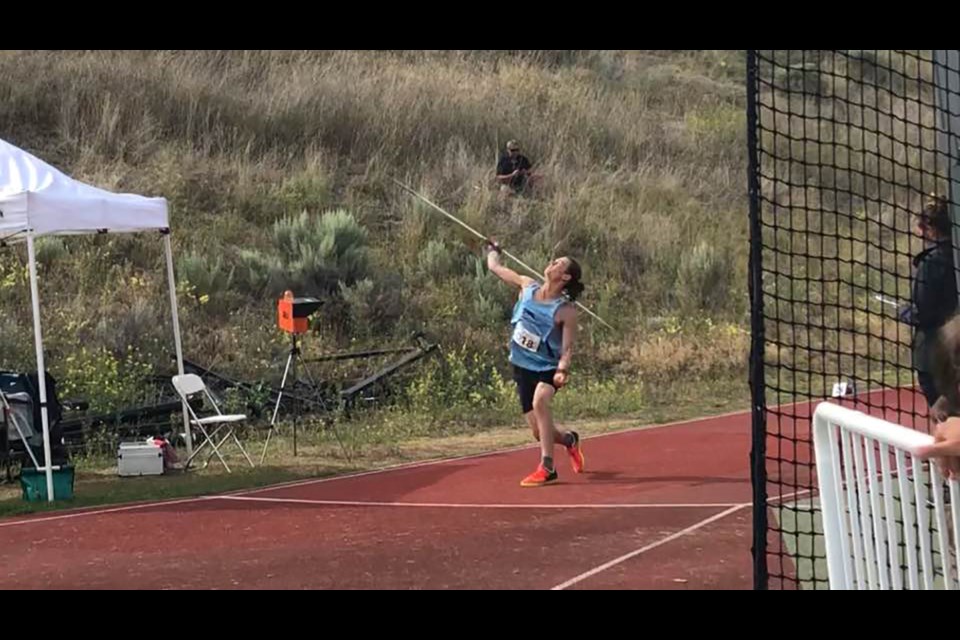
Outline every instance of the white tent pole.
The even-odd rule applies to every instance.
[[[163,231],[170,299],[178,372],[180,376],[184,375],[184,368],[176,292],[175,276],[174,272],[170,234],[169,229]],[[192,455],[193,451],[188,409],[186,402],[181,396],[187,457]]]
[[[32,300],[37,370],[41,410],[42,429],[45,461],[44,466],[46,480],[48,501],[52,502],[55,498],[54,494],[52,462],[47,403],[45,370],[40,315],[39,295],[33,231],[29,231],[27,235],[27,241]],[[25,443],[28,447],[30,443]]]

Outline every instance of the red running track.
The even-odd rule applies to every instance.
[[[752,585],[749,453],[750,414],[740,413],[598,436],[583,441],[588,473],[573,475],[561,447],[557,452],[561,483],[537,489],[522,489],[518,481],[533,469],[539,455],[536,447],[458,459],[410,465],[366,474],[303,482],[221,496],[72,512],[0,522],[0,589],[567,589],[749,589]]]

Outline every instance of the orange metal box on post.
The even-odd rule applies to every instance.
[[[278,302],[278,325],[281,330],[295,335],[307,333],[309,326],[308,318],[320,305],[320,301],[315,298],[295,298],[293,292],[288,290]]]

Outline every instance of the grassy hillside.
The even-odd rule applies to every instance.
[[[477,242],[391,185],[391,177],[405,180],[539,268],[553,255],[572,254],[583,263],[587,288],[582,302],[618,327],[611,332],[585,318],[567,413],[598,415],[629,412],[657,395],[661,401],[716,381],[744,382],[748,346],[743,51],[450,51],[442,52],[262,51],[5,51],[0,54],[0,137],[32,152],[80,179],[109,189],[164,196],[170,201],[186,356],[247,380],[279,381],[287,343],[274,326],[275,298],[285,287],[326,299],[305,347],[308,356],[339,349],[403,343],[413,331],[422,331],[442,344],[444,357],[421,366],[398,386],[398,407],[418,414],[455,415],[477,422],[517,413],[507,375],[505,341],[513,293],[484,271]],[[169,372],[170,330],[160,241],[147,235],[50,239],[40,245],[41,292],[50,367],[69,395],[87,396],[101,410],[129,405],[155,393],[148,376]],[[32,346],[24,250],[15,246],[0,253],[0,367],[31,368]],[[496,155],[509,138],[517,138],[547,179],[535,197],[502,198],[492,184]],[[346,367],[320,367],[316,373],[333,381],[359,373]]]

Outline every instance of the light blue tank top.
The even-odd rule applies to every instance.
[[[533,371],[549,371],[557,368],[562,350],[562,339],[561,332],[555,323],[555,313],[566,301],[564,297],[542,302],[534,299],[534,295],[540,288],[539,284],[533,283],[522,290],[520,298],[514,307],[511,323],[513,330],[510,342],[510,354],[509,361],[516,366]]]

